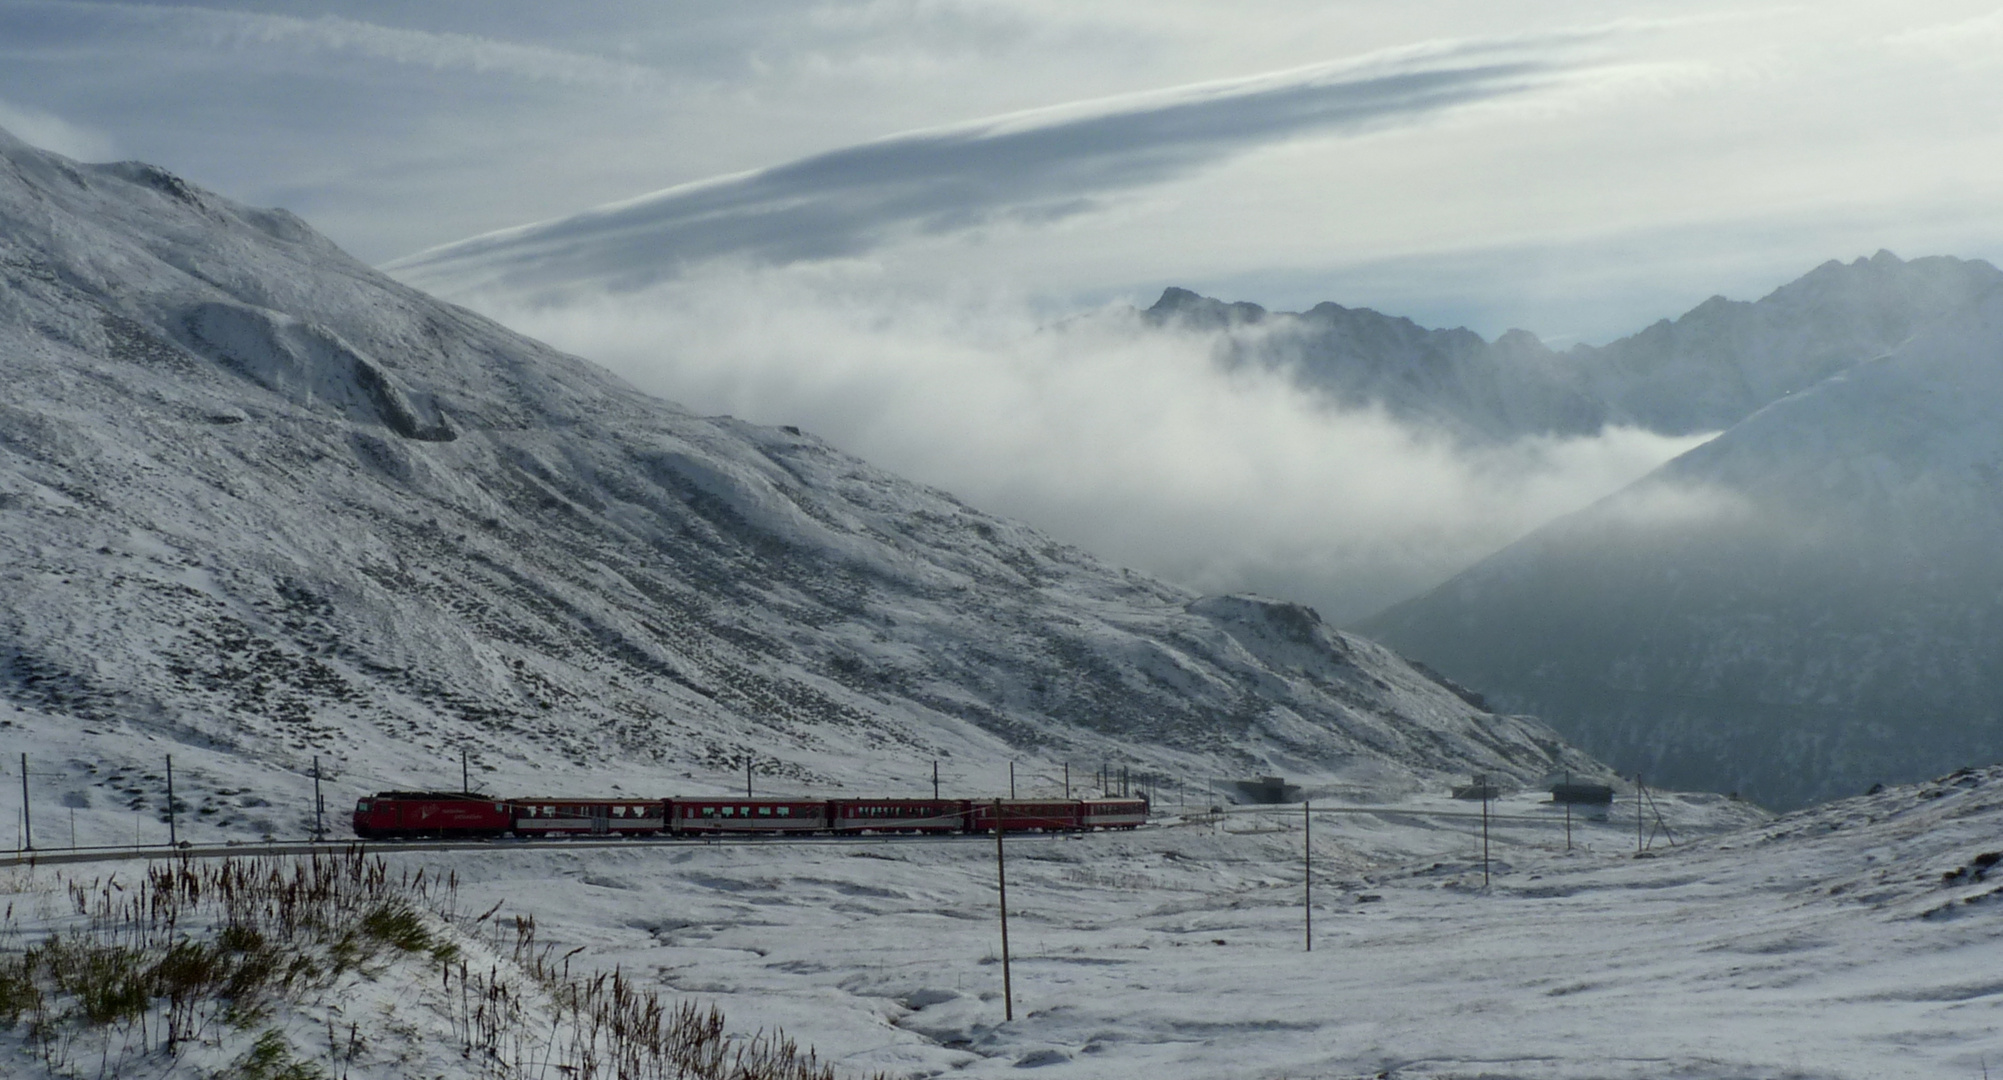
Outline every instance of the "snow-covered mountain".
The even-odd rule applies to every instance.
[[[1526,331],[1511,331],[1491,343],[1468,329],[1429,329],[1405,318],[1323,302],[1302,313],[1276,313],[1247,302],[1228,303],[1172,287],[1139,316],[1146,326],[1214,334],[1220,363],[1285,369],[1301,385],[1349,407],[1380,407],[1399,419],[1473,440],[1505,439],[1528,434],[1584,435],[1600,430],[1616,414],[1576,385],[1564,361]]]
[[[1349,407],[1378,406],[1397,418],[1467,440],[1503,440],[1529,435],[1582,435],[1616,423],[1676,436],[1725,430],[1774,401],[1897,346],[1916,331],[2003,283],[2003,271],[1979,260],[1932,257],[1905,261],[1884,251],[1846,264],[1832,260],[1754,302],[1713,297],[1675,320],[1666,320],[1603,346],[1581,345],[1556,353],[1527,331],[1511,330],[1491,342],[1464,328],[1428,329],[1407,319],[1325,302],[1301,313],[1271,312],[1247,302],[1227,303],[1173,287],[1139,316],[1144,325],[1212,333],[1220,363],[1285,369],[1302,385]]]
[[[1528,782],[1556,768],[1595,769],[1533,720],[1495,716],[1380,647],[1322,624],[1308,608],[1252,597],[1202,597],[1116,567],[846,456],[806,432],[696,416],[635,391],[605,372],[395,282],[352,260],[287,212],[241,207],[144,164],[82,165],[0,138],[0,690],[41,755],[62,753],[68,733],[176,742],[298,771],[318,752],[359,787],[456,781],[461,746],[479,767],[515,778],[611,768],[725,784],[752,762],[767,783],[913,785],[932,757],[948,758],[947,781],[992,790],[1012,757],[1052,775],[1104,759],[1190,776],[1268,772],[1387,790],[1479,769]]]
[[[1996,289],[1884,354],[1782,399],[1617,495],[1540,530],[1427,594],[1362,623],[1364,630],[1491,694],[1509,708],[1533,711],[1614,764],[1675,785],[1736,788],[1770,805],[1791,806],[2003,757],[2003,556],[2003,289]]]

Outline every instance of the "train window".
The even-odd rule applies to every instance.
[[[790,807],[784,807],[782,806],[777,809],[778,816],[790,816]]]
[[[368,800],[362,800],[357,802],[356,813],[365,813],[369,812],[371,805]]]
[[[772,816],[772,807],[758,807],[758,816]]]

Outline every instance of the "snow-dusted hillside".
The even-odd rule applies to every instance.
[[[606,373],[392,281],[345,256],[289,213],[243,208],[143,164],[85,166],[3,139],[0,158],[0,687],[24,747],[70,772],[63,791],[77,804],[158,807],[157,779],[86,777],[90,763],[120,766],[180,745],[220,775],[242,760],[293,778],[233,777],[228,786],[292,785],[316,752],[354,789],[456,782],[461,747],[496,785],[580,786],[614,777],[653,789],[737,783],[749,762],[769,785],[863,784],[912,790],[942,756],[949,786],[994,792],[1019,757],[1025,786],[1048,788],[1070,761],[1079,780],[1103,759],[1187,777],[1271,771],[1385,791],[1476,769],[1528,780],[1557,768],[1594,769],[1534,721],[1492,716],[1376,645],[1321,625],[1311,610],[1256,598],[1199,599],[867,466],[805,433],[698,416],[637,393]],[[248,827],[233,801],[207,821]]]
[[[2003,757],[2003,556],[2003,414],[2003,290],[1996,290],[1883,356],[1787,397],[1616,496],[1530,536],[1424,596],[1365,622],[1364,629],[1517,708],[1532,710],[1613,763],[1672,784],[1737,789],[1773,805],[1790,806]]]

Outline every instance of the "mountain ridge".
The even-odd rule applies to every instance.
[[[1324,301],[1303,312],[1272,312],[1249,302],[1226,303],[1171,285],[1155,304],[1134,314],[1142,325],[1214,335],[1217,360],[1225,366],[1256,365],[1289,372],[1298,385],[1349,408],[1380,407],[1397,417],[1477,443],[1536,435],[1580,436],[1623,425],[1677,437],[1727,429],[1769,403],[1895,347],[1914,332],[2003,283],[2003,272],[1984,261],[1933,255],[1907,261],[1884,250],[1846,263],[1831,259],[1751,302],[1713,296],[1674,319],[1665,318],[1613,342],[1551,350],[1532,332],[1512,328],[1490,342],[1467,328],[1428,328],[1404,317]]]

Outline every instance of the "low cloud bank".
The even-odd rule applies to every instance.
[[[1438,582],[1548,520],[1602,498],[1702,440],[1615,428],[1590,438],[1540,438],[1473,450],[1370,411],[1338,411],[1271,372],[1218,369],[1205,337],[1142,330],[1116,311],[1058,322],[1022,303],[992,296],[887,295],[861,270],[822,267],[812,273],[748,270],[547,308],[473,304],[526,332],[609,366],[643,388],[697,410],[803,427],[879,465],[948,490],[983,509],[1018,517],[1098,555],[1210,592],[1250,589],[1311,603],[1334,621],[1354,620]]]

